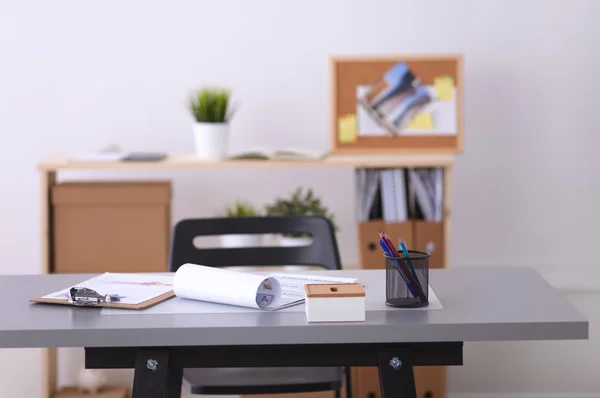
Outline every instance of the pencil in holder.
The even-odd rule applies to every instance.
[[[386,262],[386,305],[394,307],[402,307],[406,308],[427,306],[429,303],[428,299],[429,273],[429,263],[430,253],[413,250],[408,250],[408,258],[401,253],[399,257],[393,257],[385,256]]]

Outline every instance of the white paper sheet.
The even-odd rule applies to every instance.
[[[281,291],[280,284],[275,278],[248,273],[233,271],[187,263],[183,265],[176,271],[173,284],[173,289],[176,296],[181,298],[233,305],[245,307],[272,310],[280,308],[281,302]]]
[[[281,308],[302,303],[305,299],[305,284],[319,284],[342,283],[352,283],[357,282],[355,278],[330,277],[310,275],[277,273],[273,273],[268,275],[268,276],[276,279],[280,283],[282,295]]]
[[[228,305],[192,300],[182,299],[175,297],[142,311],[113,308],[102,308],[101,315],[152,315],[213,314],[238,314],[264,312],[264,310],[260,309]],[[439,310],[443,309],[443,305],[431,287],[429,287],[429,305],[424,307],[408,308],[400,308],[390,307],[385,304],[385,280],[384,280],[373,286],[365,286],[366,296],[366,300],[367,320],[369,317],[369,312],[374,311],[424,311]],[[296,305],[280,309],[281,312],[299,313],[303,313],[305,309],[304,305]]]
[[[52,293],[42,297],[43,298],[69,300],[69,290],[73,287],[82,287],[91,289],[102,295],[110,294],[120,296],[120,303],[136,305],[154,298],[172,290],[173,276],[169,275],[145,274],[111,273],[104,273],[104,274],[94,277],[60,291]]]

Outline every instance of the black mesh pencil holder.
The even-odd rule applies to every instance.
[[[394,307],[402,307],[406,308],[427,306],[429,304],[428,299],[429,259],[431,254],[426,252],[413,250],[409,250],[407,259],[400,251],[400,257],[391,257],[385,256],[386,262],[386,305]]]

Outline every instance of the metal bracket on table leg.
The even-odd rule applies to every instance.
[[[394,349],[379,351],[379,373],[382,398],[417,398],[415,386],[411,353],[408,348],[396,348]]]
[[[182,375],[183,370],[172,366],[169,359],[169,351],[158,349],[140,349],[136,357],[132,398],[180,398],[181,393]]]

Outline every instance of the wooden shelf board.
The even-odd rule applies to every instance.
[[[67,387],[62,389],[53,395],[52,394],[52,398],[127,398],[130,396],[128,388],[124,387],[108,387],[104,388],[97,393],[96,394],[92,394],[81,392],[75,387]]]
[[[455,155],[451,154],[416,154],[394,155],[332,155],[320,160],[308,160],[304,161],[292,160],[283,161],[265,160],[202,160],[197,158],[192,154],[169,154],[167,159],[159,162],[83,162],[71,161],[69,156],[55,156],[42,161],[37,166],[39,170],[48,172],[62,170],[157,170],[203,168],[276,168],[291,167],[295,168],[314,167],[368,167],[372,168],[399,167],[445,167],[454,165]]]

